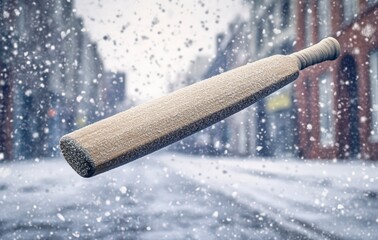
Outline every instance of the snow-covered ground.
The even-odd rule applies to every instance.
[[[0,163],[0,239],[7,239],[105,239],[290,239],[378,239],[378,171],[373,162],[352,161],[348,162],[305,161],[288,159],[209,158],[193,157],[160,152],[89,179],[83,179],[74,172],[63,159],[43,160],[38,162]]]

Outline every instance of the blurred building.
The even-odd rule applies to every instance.
[[[38,157],[49,157],[58,154],[58,142],[62,135],[99,119],[107,115],[98,106],[105,106],[109,96],[104,97],[104,82],[112,81],[105,70],[96,45],[85,31],[82,19],[76,17],[73,11],[73,1],[50,0],[46,1],[16,1],[6,0],[0,2],[0,28],[1,32],[0,51],[0,64],[1,68],[0,77],[0,158],[13,159],[20,159]],[[124,96],[119,92],[114,101],[122,100]],[[123,75],[123,88],[125,79]]]
[[[252,116],[254,116],[254,108],[249,108],[233,115],[217,124],[215,124],[213,129],[210,129],[210,137],[212,146],[214,146],[218,154],[227,155],[253,155],[256,141],[254,131],[255,122]],[[208,78],[243,65],[247,63],[250,59],[249,50],[251,30],[249,24],[238,17],[229,25],[227,34],[218,34],[217,39],[217,53],[215,58],[203,78]]]
[[[185,152],[201,154],[220,155],[237,155],[243,153],[250,153],[250,137],[248,128],[249,126],[248,121],[249,113],[242,111],[200,132],[181,141],[174,149]],[[248,57],[246,49],[248,48],[248,41],[246,38],[246,31],[250,31],[246,23],[237,17],[229,26],[227,34],[219,33],[216,38],[216,53],[214,58],[210,59],[206,57],[199,56],[190,67],[184,85],[188,85],[211,77],[232,69],[241,65],[247,61]]]
[[[296,155],[297,151],[296,110],[293,97],[293,84],[290,85],[253,105],[249,108],[228,118],[215,126],[214,134],[212,134],[213,144],[221,146],[221,152],[231,155],[246,155],[269,156]],[[291,1],[251,1],[249,5],[251,13],[249,21],[245,22],[237,18],[231,23],[227,34],[218,34],[218,40],[217,53],[215,58],[203,78],[207,78],[250,62],[256,61],[274,54],[287,54],[293,51],[292,46],[295,39],[295,25],[292,20],[295,6]]]
[[[256,114],[256,129],[255,133],[256,139],[256,155],[261,156],[281,156],[285,155],[292,156],[297,154],[296,108],[293,97],[293,83],[267,97],[261,100],[255,104]],[[296,27],[294,20],[296,6],[293,1],[287,0],[281,1],[251,1],[251,25],[250,46],[249,51],[251,55],[250,61],[255,61],[277,54],[290,54],[293,50],[293,43],[295,39]]]
[[[297,143],[296,112],[293,95],[293,84],[286,87],[246,109],[215,125],[213,131],[207,130],[210,134],[210,144],[219,149],[219,153],[231,155],[246,155],[269,156],[296,155],[298,151]],[[292,52],[295,38],[295,25],[292,20],[295,6],[291,1],[251,1],[249,5],[251,13],[249,21],[244,22],[237,18],[230,26],[227,34],[219,34],[217,52],[216,56],[203,78],[207,78],[242,65],[276,54],[288,54]]]
[[[349,157],[378,158],[378,84],[377,75],[378,70],[377,29],[377,0],[359,1],[346,0],[342,1],[322,0],[286,0],[282,1],[250,1],[250,20],[245,22],[237,18],[230,26],[229,31],[217,35],[217,53],[201,79],[205,79],[238,66],[276,54],[289,54],[317,42],[327,36],[334,36],[341,42],[342,54],[336,62],[327,62],[302,71],[298,80],[255,104],[246,110],[227,119],[202,132],[202,137],[208,143],[207,152],[236,155],[281,156],[299,156],[307,158],[345,158]],[[195,146],[193,142],[186,147]]]
[[[198,142],[206,142],[206,153],[211,154],[234,155],[247,155],[268,156],[295,155],[297,151],[296,110],[293,97],[293,86],[289,85],[271,96],[258,102],[252,106],[220,122],[196,135],[202,138],[185,146],[192,152],[196,152],[192,149],[204,148],[198,145]],[[216,40],[217,48],[215,56],[200,79],[206,79],[232,69],[274,54],[289,54],[292,50],[292,44],[295,38],[295,25],[292,20],[295,6],[292,2],[287,0],[279,2],[271,1],[252,1],[248,3],[251,12],[249,21],[245,21],[238,17],[230,24],[227,32],[218,34]]]
[[[210,142],[210,137],[209,130],[203,130],[182,140],[177,143],[170,146],[170,149],[176,151],[187,153],[196,154],[202,154],[206,153],[211,155],[214,151]],[[181,88],[195,83],[199,81],[203,80],[203,75],[207,70],[209,66],[210,62],[210,58],[207,56],[198,55],[195,60],[191,62],[186,73],[184,74],[181,73],[176,76],[176,82],[173,82],[170,87],[170,90],[173,91]]]
[[[300,132],[299,144],[302,155],[307,158],[353,158],[378,159],[378,81],[377,77],[378,67],[378,0],[362,1],[353,1],[349,0],[339,1],[324,0],[308,1],[297,1],[297,42],[295,49],[299,50],[328,36],[333,36],[339,40],[342,50],[341,55],[335,62],[327,62],[307,69],[302,72],[296,86],[296,97],[298,101],[299,118],[298,125]]]
[[[100,85],[100,95],[101,105],[97,106],[101,118],[108,117],[114,114],[123,110],[125,100],[126,84],[126,74],[123,72],[105,72]]]

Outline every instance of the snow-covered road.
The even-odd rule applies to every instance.
[[[46,160],[37,162],[5,163],[0,164],[0,239],[76,239],[233,239],[378,239],[378,174],[376,166],[370,162],[353,161],[345,163],[302,161],[298,160],[217,158],[216,159],[184,156],[161,152],[136,161],[90,179],[83,179],[74,172],[63,159]]]

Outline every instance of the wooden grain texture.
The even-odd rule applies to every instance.
[[[70,165],[83,177],[89,177],[124,164],[150,153],[188,136],[217,122],[243,109],[296,79],[299,73],[299,57],[292,55],[286,56],[276,55],[221,74],[181,89],[158,99],[151,101],[88,126],[64,136],[61,140],[60,146],[64,156]]]

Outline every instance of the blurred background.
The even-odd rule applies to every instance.
[[[128,239],[215,239],[378,239],[378,197],[376,162],[378,156],[378,0],[289,0],[275,1],[245,0],[173,1],[69,0],[1,0],[0,5],[0,203],[0,238],[9,239],[111,238]],[[289,54],[316,43],[327,36],[335,37],[340,42],[342,51],[339,59],[304,69],[296,81],[248,108],[157,153],[90,180],[79,178],[63,159],[59,149],[59,139],[63,135],[111,115],[207,78],[274,54]]]
[[[342,54],[338,60],[304,70],[297,81],[247,109],[170,147],[170,150],[193,154],[244,156],[291,156],[303,158],[351,158],[378,159],[378,147],[377,42],[377,2],[350,0],[337,2],[328,0],[310,1],[235,1],[225,4],[216,1],[192,3],[130,3],[118,1],[111,2],[91,1],[55,1],[1,1],[1,26],[0,159],[22,159],[59,156],[58,140],[64,134],[142,102],[253,61],[275,54],[289,54],[317,42],[327,36],[334,36],[341,42]]]

